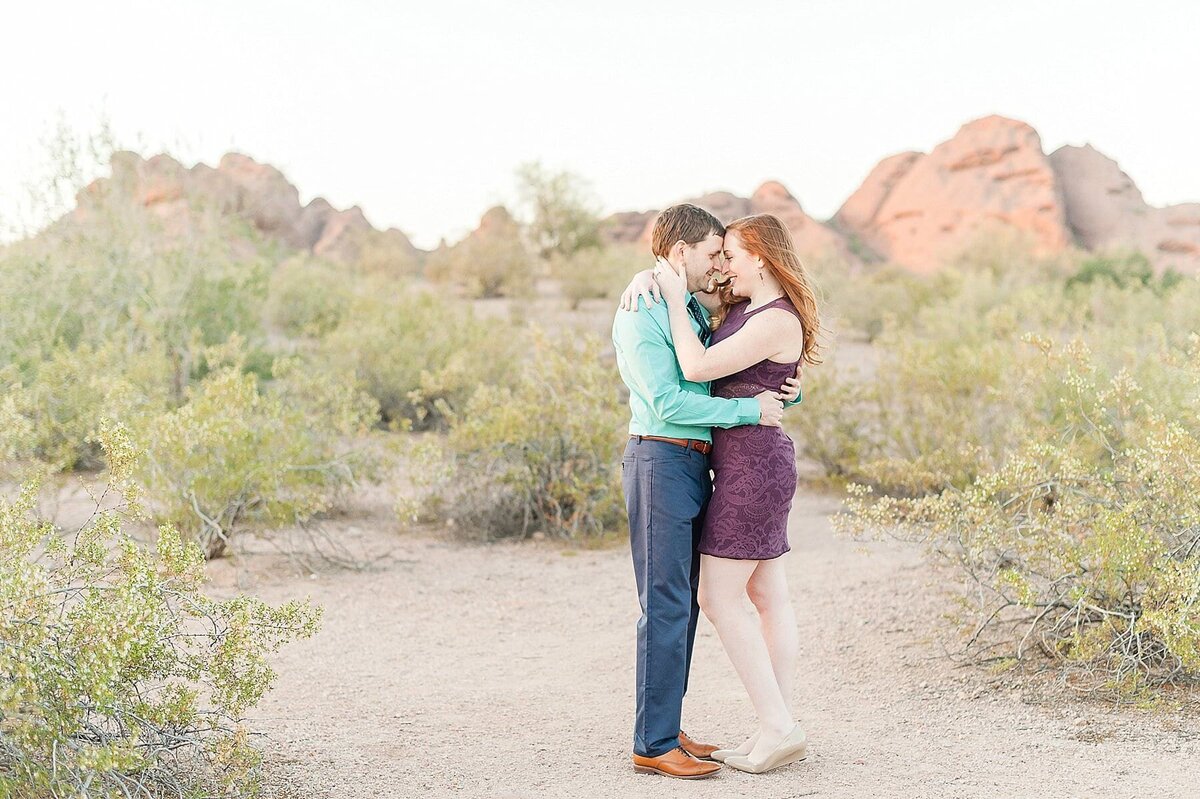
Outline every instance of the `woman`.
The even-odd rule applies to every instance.
[[[699,604],[716,629],[759,718],[759,730],[735,750],[717,750],[712,757],[742,771],[760,773],[806,757],[805,733],[794,718],[791,701],[798,646],[796,624],[781,556],[789,550],[786,525],[797,478],[793,442],[780,428],[747,426],[713,430],[712,468],[715,482],[700,541],[701,562]],[[730,280],[721,291],[722,306],[713,317],[714,330],[707,350],[693,331],[685,304],[686,278],[661,258],[652,275],[668,306],[673,344],[685,379],[712,382],[713,396],[745,397],[782,384],[800,362],[819,364],[815,339],[820,326],[813,290],[786,227],[772,214],[758,214],[728,224],[724,243],[725,273]],[[743,597],[748,594],[759,613],[760,626],[744,608]],[[628,289],[636,294],[646,286],[644,273]]]

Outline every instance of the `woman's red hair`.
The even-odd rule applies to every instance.
[[[726,226],[726,232],[736,234],[743,247],[752,255],[758,257],[780,284],[799,314],[803,332],[802,361],[814,365],[822,363],[818,355],[817,335],[820,331],[820,320],[815,296],[810,279],[797,254],[791,234],[779,218],[771,214],[765,213],[747,216],[736,220]],[[722,288],[721,295],[724,307],[718,315],[721,321],[734,300],[728,288]]]

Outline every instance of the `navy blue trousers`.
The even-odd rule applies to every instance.
[[[707,455],[669,443],[630,439],[622,459],[623,485],[630,527],[630,543],[641,612],[637,627],[636,710],[633,750],[638,755],[656,757],[678,746],[683,696],[686,691],[699,611],[696,598],[701,558],[696,550],[712,486]]]

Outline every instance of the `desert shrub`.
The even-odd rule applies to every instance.
[[[261,755],[251,746],[243,714],[260,700],[276,678],[266,657],[292,639],[310,637],[317,628],[321,610],[295,600],[274,608],[248,595],[217,602],[203,593],[204,561],[198,545],[185,542],[170,524],[159,527],[156,550],[143,549],[123,528],[124,517],[141,515],[132,476],[138,454],[123,427],[106,424],[98,431],[110,465],[108,489],[97,500],[96,514],[72,537],[63,538],[50,523],[35,518],[37,482],[24,484],[16,501],[0,501],[0,670],[0,796],[255,796]],[[106,500],[110,493],[125,499],[114,507]]]
[[[1173,270],[1169,270],[1160,275],[1156,275],[1150,262],[1141,252],[1130,252],[1121,254],[1102,254],[1085,258],[1076,272],[1070,275],[1066,282],[1068,288],[1105,281],[1119,288],[1138,286],[1151,289],[1160,294],[1171,289],[1183,280],[1183,276]]]
[[[858,276],[847,276],[845,270],[826,266],[815,279],[824,291],[827,297],[829,316],[838,319],[838,328],[850,332],[856,332],[870,342],[882,333],[886,318],[910,319],[919,307],[931,300],[937,290],[937,280],[917,275],[900,267],[882,267]]]
[[[593,247],[579,250],[568,256],[556,257],[551,260],[551,273],[558,278],[572,309],[576,309],[583,299],[617,299],[636,271],[652,265],[647,255],[638,248],[631,245],[609,245],[604,247]]]
[[[618,457],[627,416],[610,366],[602,359],[603,342],[595,336],[553,340],[536,330],[531,357],[509,385],[480,388],[463,408],[451,416],[448,435],[427,439],[413,458],[421,466],[416,479],[424,494],[416,512],[445,520],[470,537],[526,536],[538,530],[552,536],[575,537],[601,533],[618,525],[624,514]],[[402,516],[415,513],[409,501],[397,505]]]
[[[401,295],[376,294],[356,298],[341,324],[321,342],[317,356],[318,369],[347,369],[379,403],[383,421],[394,426],[410,419],[417,430],[444,427],[447,413],[462,408],[479,385],[492,386],[508,381],[520,344],[519,330],[508,322],[481,319],[464,303],[424,292]]]
[[[357,255],[346,267],[355,274],[367,277],[377,277],[393,280],[412,278],[420,274],[422,264],[419,253],[403,233],[395,229],[382,230],[365,229],[350,233],[350,244],[357,248]]]
[[[345,269],[316,259],[296,257],[281,264],[271,274],[267,307],[268,318],[280,330],[292,337],[321,337],[335,329],[347,313],[352,303],[354,293],[346,278]]]
[[[525,246],[522,228],[503,207],[495,207],[485,214],[478,229],[453,246],[443,246],[429,255],[425,267],[426,277],[435,283],[456,285],[469,298],[481,298],[526,296],[531,293],[537,270],[536,260]]]
[[[365,452],[342,440],[364,435],[378,417],[378,406],[346,373],[333,370],[312,374],[295,359],[277,359],[274,372],[275,380],[264,387],[255,373],[245,371],[243,343],[234,336],[225,347],[209,349],[205,358],[213,370],[189,392],[185,404],[148,422],[143,433],[148,444],[145,480],[161,516],[195,539],[209,558],[222,556],[232,537],[251,522],[304,523],[316,513],[329,509],[355,481],[358,471],[373,468]]]
[[[875,414],[877,405],[872,383],[848,374],[838,363],[835,356],[818,367],[807,369],[803,377],[804,395],[813,399],[784,414],[784,427],[795,442],[798,455],[818,464],[826,477],[836,483],[858,474],[860,465],[876,457],[881,450]]]
[[[1120,699],[1146,699],[1154,687],[1200,676],[1200,399],[1200,337],[1193,335],[1189,349],[1162,352],[1164,366],[1192,387],[1187,401],[1163,407],[1125,370],[1107,374],[1080,341],[1059,349],[1045,339],[1028,338],[1042,356],[1035,368],[1044,383],[1057,386],[1058,410],[1044,425],[1030,425],[1018,445],[997,456],[998,465],[976,476],[969,484],[918,497],[877,496],[869,486],[853,485],[848,513],[838,518],[838,527],[852,531],[874,530],[928,543],[933,551],[953,564],[963,579],[965,652],[980,660],[1021,661],[1037,654],[1062,664],[1067,682],[1082,690],[1104,691]]]
[[[168,405],[170,394],[170,362],[162,350],[131,351],[122,335],[98,346],[84,343],[73,349],[62,347],[51,352],[46,360],[38,364],[27,385],[16,379],[18,368],[12,364],[5,370],[0,370],[0,396],[4,397],[10,411],[23,419],[14,429],[7,455],[12,460],[38,460],[55,470],[98,468],[100,464],[100,448],[95,436],[101,418],[117,418],[129,421],[159,412]],[[15,443],[18,430],[27,430],[20,444]]]
[[[1061,344],[1077,336],[1093,347],[1098,367],[1109,378],[1125,368],[1153,397],[1164,414],[1186,403],[1190,388],[1178,375],[1162,367],[1162,353],[1181,347],[1196,324],[1194,309],[1200,301],[1200,281],[1186,280],[1163,292],[1139,285],[1122,288],[1106,281],[1067,288],[1059,277],[1025,281],[989,270],[950,273],[941,278],[943,297],[923,305],[908,317],[888,317],[872,348],[879,364],[867,377],[836,369],[811,371],[808,392],[815,402],[788,418],[801,453],[823,464],[831,477],[851,479],[871,485],[884,494],[913,495],[967,485],[978,475],[996,469],[1002,456],[1024,441],[1030,427],[1052,423],[1061,413],[1061,385],[1037,368],[1037,350],[1021,343],[1027,332]],[[838,399],[832,406],[815,401],[818,390]]]
[[[269,260],[256,241],[234,233],[220,219],[187,235],[168,235],[149,213],[139,208],[112,208],[83,220],[66,220],[31,240],[0,250],[0,365],[15,364],[26,383],[41,363],[63,347],[73,349],[84,344],[99,347],[119,335],[131,351],[164,347],[172,363],[172,377],[178,399],[188,381],[195,378],[199,352],[238,331],[254,348],[261,339],[260,312],[265,299]]]

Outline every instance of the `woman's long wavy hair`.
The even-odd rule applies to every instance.
[[[726,232],[736,234],[744,247],[749,253],[762,259],[764,265],[781,285],[799,314],[803,332],[802,362],[814,365],[822,362],[818,355],[820,348],[816,341],[821,329],[815,294],[808,274],[797,255],[791,234],[779,218],[767,212],[740,218],[727,225]],[[747,300],[732,295],[730,288],[726,286],[719,289],[722,307],[713,320],[715,327],[721,323],[732,305]]]

